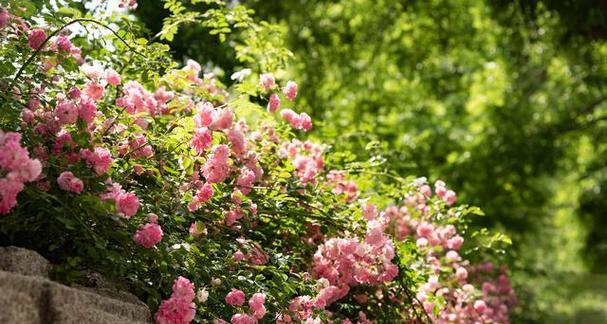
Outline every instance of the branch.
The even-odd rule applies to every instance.
[[[564,133],[584,129],[598,122],[607,118],[605,116],[594,118],[587,123],[576,122],[576,119],[585,115],[593,114],[598,107],[607,100],[607,94],[598,98],[587,106],[580,110],[580,113],[576,115],[571,122],[560,127],[562,125],[555,125],[552,130],[553,133]]]
[[[87,22],[94,23],[103,27],[109,30],[115,36],[121,41],[133,52],[145,58],[146,56],[134,49],[131,45],[126,42],[126,40],[119,35],[111,28],[105,24],[96,20],[87,18],[77,18],[65,24],[59,28],[53,31],[43,42],[32,54],[25,62],[20,68],[13,80],[9,88],[13,87],[25,69],[35,58],[38,54],[50,40],[64,29],[69,26],[76,23],[82,23]]]
[[[607,99],[607,95],[605,95],[598,98],[587,107],[581,111],[581,114],[588,114],[593,113],[596,108]]]

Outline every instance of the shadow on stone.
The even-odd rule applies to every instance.
[[[36,252],[14,247],[1,247],[0,252],[0,306],[0,323],[39,324],[56,323],[65,324],[80,323],[103,324],[134,323],[151,323],[151,316],[149,308],[135,296],[127,292],[118,290],[109,286],[97,285],[103,287],[70,287],[51,281],[47,278],[51,267],[50,263]]]

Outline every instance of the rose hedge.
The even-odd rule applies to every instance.
[[[279,62],[286,49],[265,58],[264,64],[254,64],[266,45],[253,45],[271,25],[252,21],[242,6],[229,7],[218,1],[206,1],[214,7],[203,13],[170,8],[175,14],[161,35],[173,34],[174,22],[202,17],[221,38],[231,37],[246,68],[232,75],[233,84],[226,86],[191,59],[181,68],[169,58],[167,45],[138,37],[138,24],[119,12],[98,20],[72,9],[33,6],[28,3],[5,5],[0,12],[2,112],[0,127],[0,242],[35,248],[57,264],[55,278],[68,282],[82,280],[84,270],[98,271],[138,295],[152,307],[157,323],[221,322],[242,323],[273,322],[339,323],[406,322],[476,323],[506,323],[516,302],[505,268],[494,265],[495,247],[507,241],[506,236],[468,229],[468,216],[483,214],[476,208],[455,204],[457,195],[439,180],[431,187],[425,178],[400,178],[380,169],[376,161],[350,161],[346,155],[330,151],[329,141],[297,140],[314,126],[308,114],[296,111],[297,83],[276,78],[267,68],[276,65],[276,75],[283,75]],[[136,1],[122,1],[125,7],[136,8]],[[166,6],[179,6],[178,2],[168,1]],[[88,37],[92,29],[99,37]]]

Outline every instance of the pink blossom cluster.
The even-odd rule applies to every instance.
[[[309,141],[302,142],[296,139],[294,139],[290,142],[283,143],[278,153],[281,158],[289,158],[295,167],[296,169],[296,173],[301,183],[316,183],[316,179],[320,172],[322,172],[324,165],[323,153],[325,148],[321,145],[313,143]]]
[[[198,127],[194,129],[194,133],[191,142],[192,147],[194,148],[198,155],[204,154],[209,147],[212,141],[212,131],[205,127]]]
[[[189,323],[193,320],[196,313],[196,308],[193,301],[195,297],[194,285],[186,278],[180,276],[175,281],[172,288],[172,294],[170,298],[162,301],[155,315],[155,320],[157,324],[185,324]]]
[[[96,103],[94,98],[99,98],[97,93],[82,92],[79,88],[73,87],[67,95],[61,94],[57,95],[57,103],[53,112],[45,109],[38,109],[39,105],[39,101],[35,97],[30,101],[30,105],[22,110],[23,120],[29,124],[34,124],[34,130],[38,133],[45,135],[57,133],[61,130],[61,126],[76,124],[79,118],[91,127],[98,113]]]
[[[250,133],[247,123],[242,119],[235,123],[233,110],[228,107],[216,107],[208,101],[197,103],[194,113],[194,133],[190,143],[198,155],[207,157],[200,170],[206,182],[202,182],[199,178],[197,168],[193,176],[191,185],[184,187],[183,191],[193,188],[197,189],[192,199],[188,205],[189,211],[196,211],[200,206],[211,198],[212,192],[210,184],[225,182],[231,175],[236,174],[234,191],[232,195],[232,201],[236,206],[224,212],[226,225],[232,226],[236,221],[244,216],[243,212],[240,208],[243,196],[249,194],[255,182],[261,179],[264,172],[259,163],[257,153],[251,150],[250,142],[245,134]],[[215,131],[223,133],[230,144],[218,144],[209,149],[213,140],[213,135]],[[192,63],[191,69],[197,74],[198,66]],[[255,204],[251,202],[251,212],[255,213]]]
[[[116,99],[116,105],[125,109],[128,113],[132,114],[144,112],[154,115],[158,114],[157,108],[158,102],[154,96],[154,94],[145,89],[138,81],[129,81],[124,84],[122,89],[124,96]]]
[[[224,215],[224,221],[227,226],[233,227],[236,221],[244,217],[244,212],[241,208],[237,207],[233,207],[223,213]],[[234,196],[236,195],[233,194],[233,200],[240,199],[235,197]],[[234,193],[238,194],[239,193],[235,191]],[[233,228],[237,229],[237,226]]]
[[[508,270],[506,266],[497,267],[492,263],[487,261],[475,266],[470,266],[468,270],[469,276],[469,282],[479,286],[482,293],[477,298],[472,305],[479,316],[479,321],[502,323],[509,323],[509,313],[513,307],[517,305],[517,299],[508,276]]]
[[[316,300],[307,295],[295,297],[290,302],[288,310],[290,312],[277,313],[275,317],[275,323],[279,324],[298,323],[314,324],[329,323],[347,323],[352,324],[353,322],[346,318],[339,320],[330,319],[323,321],[318,317],[313,316],[315,310],[317,306],[315,305],[320,300],[326,301],[327,296],[335,296],[334,291],[339,290],[336,287],[327,285],[325,279],[320,279],[320,293]],[[376,323],[373,321],[369,321],[366,314],[361,310],[358,314],[358,319],[357,324],[371,324]],[[333,314],[327,310],[322,310],[329,318]]]
[[[205,183],[197,179],[196,179],[193,184],[196,189],[195,195],[188,205],[188,209],[192,212],[198,210],[201,204],[204,204],[212,198],[214,193],[214,189],[210,183]],[[198,172],[194,173],[197,177]]]
[[[240,159],[243,159],[247,154],[247,147],[249,142],[245,135],[248,130],[248,126],[243,118],[234,125],[234,127],[227,132],[227,136],[232,148],[233,153]]]
[[[263,92],[270,93],[267,106],[267,111],[273,113],[279,110],[281,106],[281,101],[278,92],[272,92],[272,91],[278,87],[274,77],[271,73],[260,75],[260,85]],[[310,116],[304,112],[298,113],[289,108],[281,110],[280,116],[289,123],[292,128],[308,131],[312,128],[312,120]],[[293,101],[296,97],[298,93],[298,85],[293,81],[288,81],[286,85],[282,88],[282,92],[286,99]]]
[[[274,75],[270,73],[260,74],[260,83],[261,87],[264,92],[269,92],[277,88],[277,86]],[[286,85],[281,89],[284,95],[288,100],[293,101],[298,93],[298,86],[296,82],[292,81],[288,81]]]
[[[109,168],[113,161],[111,153],[108,149],[100,147],[96,147],[92,150],[88,149],[83,149],[80,153],[81,157],[85,160],[88,166],[92,168],[97,175],[102,175],[108,172]]]
[[[0,29],[7,27],[11,18],[11,14],[9,12],[7,8],[0,6]]]
[[[110,199],[115,201],[115,209],[118,214],[128,218],[136,214],[139,208],[139,200],[135,193],[124,191],[119,184],[115,183],[108,188],[108,192],[101,195],[102,200],[110,200]]]
[[[344,194],[347,202],[351,202],[355,201],[358,196],[358,188],[357,183],[351,180],[347,180],[344,171],[336,170],[331,170],[327,175],[327,179],[329,184],[333,187],[332,192],[337,195]]]
[[[94,101],[98,101],[104,96],[105,92],[105,86],[101,83],[93,81],[88,81],[83,90],[83,93],[89,98]]]
[[[500,268],[497,279],[491,279],[495,277],[492,263],[487,262],[477,266],[469,267],[470,273],[460,266],[456,266],[455,278],[447,275],[446,280],[452,279],[451,284],[446,285],[440,281],[439,276],[431,276],[427,282],[421,286],[416,297],[422,302],[424,307],[434,321],[438,323],[509,323],[509,311],[516,305],[517,301],[507,275],[505,267]],[[430,312],[437,304],[441,307],[438,316]],[[492,269],[488,271],[481,269],[488,265]],[[439,302],[437,298],[441,298],[444,302]],[[473,276],[477,278],[467,278]]]
[[[72,43],[68,36],[68,31],[64,29],[58,35],[51,38],[48,47],[45,47],[45,50],[56,52],[73,59],[80,65],[84,63],[84,60],[81,55],[81,49]],[[61,63],[61,60],[46,60],[43,64],[43,69],[47,70]]]
[[[427,269],[430,273],[427,281],[418,288],[417,297],[422,303],[426,311],[435,323],[509,323],[509,310],[516,304],[516,299],[505,270],[501,267],[497,283],[490,274],[494,268],[489,262],[473,267],[458,252],[465,240],[458,234],[455,225],[441,225],[434,217],[440,213],[440,205],[435,203],[433,199],[438,199],[448,205],[455,202],[455,192],[448,190],[443,181],[436,181],[435,189],[436,198],[432,197],[432,188],[422,179],[419,183],[416,191],[405,197],[403,207],[390,206],[382,214],[388,221],[387,231],[393,234],[395,238],[401,240],[408,236],[412,236],[425,260]],[[363,215],[376,215],[376,212],[367,207],[367,211],[363,211]],[[439,313],[435,316],[433,309],[439,306]],[[455,216],[450,209],[446,215]],[[471,274],[479,274],[475,280]],[[475,284],[481,287],[480,292]]]
[[[59,53],[66,57],[70,58],[74,60],[80,65],[84,63],[84,60],[81,54],[81,49],[73,44],[68,36],[69,32],[68,30],[64,29],[57,35],[52,37],[49,42],[47,47],[46,45],[43,49],[49,51]],[[42,67],[45,71],[50,69],[62,63],[62,59],[56,60],[45,60]],[[34,44],[28,44],[30,45],[39,45],[35,43],[40,41],[40,47],[42,44],[39,39],[43,36],[38,32],[37,35],[34,35],[32,40]],[[27,31],[27,27],[23,25],[20,25]],[[29,36],[28,38],[28,43],[29,43]]]
[[[238,313],[233,315],[230,322],[233,324],[255,324],[265,316],[266,312],[265,303],[266,295],[262,293],[256,293],[251,296],[248,303],[250,313]],[[225,297],[225,301],[228,305],[235,306],[240,306],[244,305],[245,299],[245,294],[240,290],[232,288],[232,289]]]
[[[92,65],[86,64],[81,67],[82,72],[90,79],[85,85],[83,92],[87,97],[94,101],[100,100],[105,94],[105,85],[117,86],[120,85],[122,81],[120,76],[113,68],[104,69],[98,64]]]
[[[294,319],[302,321],[307,320],[312,315],[314,306],[314,300],[308,295],[294,297],[289,306],[289,310],[293,315]],[[280,322],[287,323],[292,323],[292,318],[288,314],[284,314],[280,316]]]
[[[39,160],[30,158],[27,150],[21,146],[21,134],[13,132],[5,132],[0,129],[0,215],[4,214],[8,214],[17,203],[17,196],[24,188],[24,184],[35,180],[41,175],[42,166]]]
[[[239,126],[231,129],[234,123],[234,112],[229,108],[218,109],[214,107],[212,103],[208,102],[203,102],[196,105],[196,110],[194,118],[195,124],[194,132],[191,144],[199,155],[203,155],[210,146],[212,140],[213,130],[224,130],[233,146],[234,151],[240,154],[244,153],[245,147],[244,136]]]
[[[398,267],[391,262],[395,255],[393,244],[391,240],[384,232],[386,225],[383,219],[379,218],[367,221],[367,231],[364,241],[353,238],[333,238],[320,245],[314,256],[313,273],[316,277],[326,280],[327,284],[319,293],[315,301],[315,306],[321,308],[347,295],[350,286],[363,284],[372,285],[378,285],[382,283],[391,281],[398,273]]]
[[[119,0],[119,7],[122,8],[126,8],[130,10],[134,10],[137,8],[138,4],[137,5],[137,0]]]
[[[265,74],[261,74],[260,77],[260,82],[262,89],[266,92],[268,92],[277,87],[274,75],[271,73],[267,73]]]
[[[280,113],[281,117],[288,122],[292,128],[296,129],[300,129],[306,131],[306,132],[312,129],[312,120],[310,116],[304,112],[298,114],[294,111],[290,109],[283,109]]]
[[[298,93],[298,84],[293,81],[288,81],[284,88],[283,89],[283,93],[288,100],[293,101],[297,95]]]
[[[413,235],[419,248],[430,248],[439,247],[449,250],[458,250],[463,243],[463,238],[458,234],[454,225],[440,225],[430,217],[440,210],[440,206],[433,204],[431,199],[432,191],[429,185],[424,183],[419,186],[417,191],[404,197],[404,205],[400,207],[392,206],[385,209],[385,216],[389,223],[388,231],[398,240],[402,240],[409,235]],[[438,181],[439,186],[442,182],[444,189],[444,182]],[[432,209],[436,212],[431,213]]]
[[[228,146],[223,144],[221,144],[212,148],[212,153],[205,163],[202,168],[202,172],[207,182],[211,183],[215,183],[222,182],[227,177],[230,170],[230,165],[231,161],[230,156],[230,150]]]
[[[452,190],[447,189],[447,188],[444,182],[439,180],[440,181],[436,181],[435,186],[435,192],[447,205],[451,205],[455,203],[457,199],[456,197],[456,193]]]
[[[141,225],[136,232],[133,237],[134,241],[140,245],[146,248],[150,248],[154,246],[160,242],[164,234],[162,229],[159,225],[154,222],[149,223]]]
[[[277,111],[280,107],[281,103],[280,97],[275,93],[274,93],[270,95],[267,107],[267,111],[271,113],[273,113]]]
[[[236,184],[238,189],[242,194],[247,195],[251,190],[256,179],[255,172],[246,167],[242,167],[244,168],[240,169]]]
[[[57,97],[57,102],[53,110],[48,107],[41,107],[39,97],[45,90],[41,88],[34,90],[28,103],[28,107],[21,111],[22,120],[29,126],[33,128],[35,133],[46,136],[51,135],[58,135],[71,136],[66,131],[64,126],[74,125],[79,119],[85,122],[89,129],[93,128],[95,119],[98,113],[96,103],[88,97],[76,87],[72,87],[67,94],[60,93]],[[62,148],[55,148],[56,151]]]
[[[57,182],[60,189],[78,194],[82,192],[84,188],[84,184],[82,180],[78,178],[71,172],[66,171],[61,173],[57,179]]]
[[[197,109],[194,118],[195,123],[197,128],[207,127],[214,130],[226,130],[232,127],[234,120],[234,114],[232,110],[228,107],[222,108],[218,108],[214,107],[212,103],[208,102],[196,104]]]
[[[269,259],[268,255],[264,252],[262,247],[258,244],[254,242],[249,241],[242,237],[235,239],[241,248],[234,253],[234,259],[236,262],[240,262],[244,260],[256,265],[263,265],[267,263]]]
[[[464,241],[453,224],[446,224],[437,217],[443,213],[455,218],[453,210],[443,211],[444,206],[452,204],[451,198],[455,193],[447,195],[448,190],[442,181],[437,182],[434,193],[423,179],[417,182],[417,190],[404,197],[404,203],[402,207],[391,206],[382,211],[372,204],[361,204],[362,215],[366,222],[366,233],[363,241],[354,237],[332,238],[320,245],[314,257],[312,273],[318,280],[318,292],[316,297],[300,296],[293,299],[288,313],[277,314],[277,323],[290,323],[294,320],[305,321],[312,320],[313,310],[320,310],[344,298],[355,285],[373,286],[390,283],[398,274],[398,267],[392,263],[394,252],[392,237],[401,240],[411,236],[416,243],[424,262],[419,270],[429,273],[427,281],[418,287],[416,293],[426,312],[433,322],[444,323],[509,323],[509,313],[517,302],[504,266],[496,276],[493,266],[489,262],[474,267],[458,253]],[[369,294],[359,294],[352,297],[361,304],[369,303]],[[402,303],[404,297],[390,294],[388,300],[393,303]],[[371,322],[364,314],[359,314],[359,322]],[[379,301],[384,297],[377,295]]]
[[[119,148],[119,153],[122,157],[128,155],[133,158],[149,158],[154,155],[154,151],[152,147],[149,143],[145,135],[138,133],[134,133],[129,140],[125,140]]]
[[[39,28],[35,29],[33,29],[29,31],[28,39],[28,43],[30,47],[34,50],[35,50],[39,49],[42,45],[47,36],[44,30]]]
[[[47,37],[46,32],[40,28],[30,29],[29,25],[20,17],[12,15],[9,11],[10,6],[7,8],[0,6],[0,30],[10,25],[17,31],[23,33],[27,39],[28,44],[32,50],[39,50],[43,44]],[[45,49],[54,52],[59,52],[62,54],[68,54],[80,64],[84,62],[81,56],[81,49],[73,45],[67,36],[68,32],[67,30],[62,30],[58,35],[51,38],[49,44]],[[44,62],[44,68],[48,70],[48,69],[61,62],[61,60],[48,60]],[[17,8],[20,10],[23,8]]]

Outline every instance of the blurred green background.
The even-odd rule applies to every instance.
[[[387,0],[242,0],[243,4],[254,9],[256,17],[281,25],[284,30],[283,41],[295,55],[286,74],[300,84],[300,95],[295,109],[309,112],[316,125],[313,136],[334,143],[335,150],[352,152],[360,159],[374,158],[385,162],[385,168],[403,175],[429,176],[432,180],[443,179],[458,192],[460,201],[480,206],[487,215],[478,224],[506,232],[515,241],[509,260],[521,305],[513,323],[607,323],[607,1],[583,1],[432,0],[405,1]],[[198,26],[190,25],[181,29],[171,44],[177,59],[192,58],[222,69],[224,81],[239,68],[228,42],[223,44]],[[160,30],[163,18],[168,15],[160,1],[140,1],[136,14],[153,34]]]

